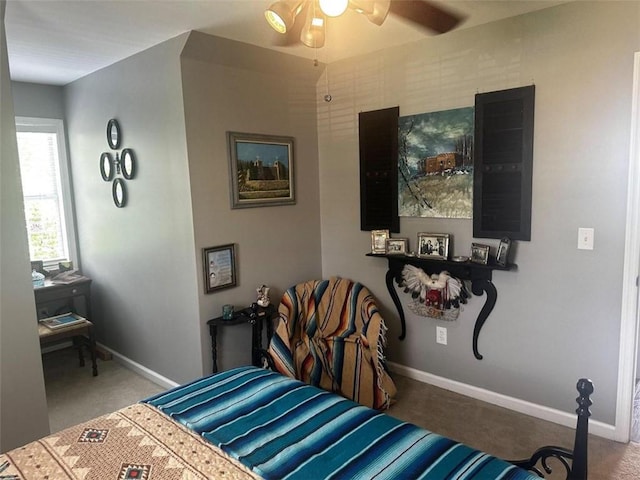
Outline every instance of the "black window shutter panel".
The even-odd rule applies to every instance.
[[[359,113],[360,182],[361,230],[388,229],[392,232],[399,233],[397,167],[398,161],[398,126],[399,106],[380,110]]]
[[[535,85],[475,95],[474,197],[473,236],[479,238],[497,238],[508,237],[512,239],[529,241],[531,237],[532,175]]]

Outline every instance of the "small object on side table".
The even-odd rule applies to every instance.
[[[33,287],[44,287],[45,283],[45,276],[34,269],[33,271],[32,269],[32,279]]]
[[[222,316],[223,320],[232,320],[234,315],[234,306],[230,304],[224,304],[222,308]]]
[[[266,307],[270,304],[270,300],[269,295],[270,288],[265,285],[263,285],[257,289],[258,296],[257,297],[257,304],[262,307]]]

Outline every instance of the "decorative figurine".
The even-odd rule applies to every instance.
[[[257,297],[257,304],[262,307],[267,307],[270,303],[269,292],[270,288],[265,285],[262,285],[261,287],[257,289],[258,296]]]

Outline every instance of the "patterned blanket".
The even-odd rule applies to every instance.
[[[68,429],[0,455],[0,479],[13,480],[200,480],[222,479],[241,480],[260,478],[245,467],[225,454],[208,442],[147,404],[137,404]]]
[[[331,393],[270,371],[252,367],[242,367],[213,375],[150,398],[149,403],[200,435],[265,479],[393,479],[540,480],[536,476],[494,457]]]
[[[361,284],[333,276],[330,280],[312,281],[296,285],[285,292],[279,307],[280,320],[268,350],[274,360],[276,369],[283,374],[329,391],[334,392],[371,408],[380,409],[388,408],[396,393],[396,387],[385,370],[383,351],[385,340],[386,328],[382,317],[369,290]]]

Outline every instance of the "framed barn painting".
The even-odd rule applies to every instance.
[[[231,208],[240,208],[295,204],[294,173],[294,139],[290,137],[234,132],[227,132],[229,153]]]
[[[473,209],[473,159],[474,107],[466,107],[457,109],[400,117],[398,127],[398,204],[399,216],[411,217],[456,218],[472,219]]]

